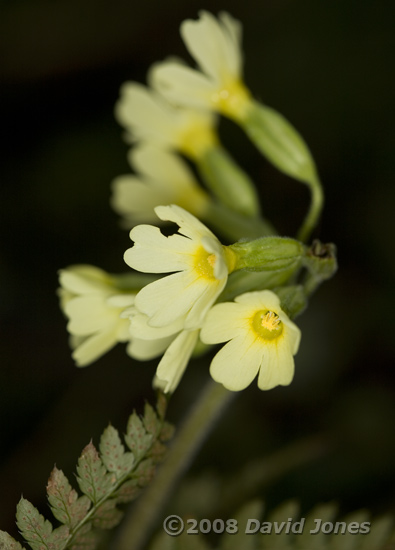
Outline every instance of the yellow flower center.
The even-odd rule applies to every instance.
[[[192,121],[189,126],[181,131],[178,139],[180,151],[184,153],[187,156],[193,159],[199,159],[207,150],[217,145],[218,139],[213,129],[205,124],[198,120]]]
[[[280,320],[278,316],[275,312],[268,310],[258,310],[254,315],[251,320],[252,327],[255,333],[261,338],[265,340],[272,340],[278,337],[282,334],[283,330],[283,324]]]
[[[212,281],[216,280],[214,273],[214,269],[217,259],[215,254],[207,252],[201,245],[195,254],[195,259],[194,266],[199,275],[207,279]]]
[[[236,120],[243,120],[245,112],[250,101],[250,92],[241,81],[237,80],[228,82],[226,86],[212,94],[211,100],[216,110],[225,115]]]

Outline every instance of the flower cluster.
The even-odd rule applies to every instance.
[[[122,225],[129,229],[133,246],[124,252],[124,260],[132,271],[129,276],[111,276],[93,266],[73,266],[60,272],[61,306],[69,320],[68,329],[72,337],[73,357],[79,367],[89,364],[119,342],[127,342],[127,353],[134,359],[145,360],[161,356],[153,384],[167,393],[175,390],[196,347],[224,344],[212,359],[210,372],[213,379],[233,391],[244,390],[258,375],[258,387],[263,390],[291,383],[294,373],[294,358],[300,343],[300,331],[291,319],[303,310],[311,293],[336,267],[334,258],[315,253],[317,247],[309,249],[300,241],[277,236],[273,226],[261,216],[255,185],[222,146],[216,128],[218,115],[228,116],[241,125],[257,146],[281,170],[308,183],[311,171],[307,150],[299,135],[281,118],[254,101],[242,78],[241,24],[227,13],[221,13],[218,19],[203,10],[198,21],[185,21],[181,26],[181,36],[201,70],[195,70],[179,62],[169,61],[154,64],[148,74],[149,88],[131,81],[123,85],[115,116],[126,131],[126,139],[132,146],[128,154],[129,163],[135,173],[118,177],[113,181],[111,203],[122,219]],[[317,200],[302,228],[307,235],[314,226],[319,210]],[[234,244],[224,245],[208,227],[214,227]],[[177,231],[158,228],[168,223],[177,225]]]

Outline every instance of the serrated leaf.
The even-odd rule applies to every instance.
[[[108,471],[113,472],[119,480],[124,475],[131,471],[135,462],[134,454],[130,452],[125,452],[124,446],[123,446],[117,430],[111,426],[108,426],[104,431],[101,437],[100,446],[101,458]]]
[[[144,415],[143,420],[144,426],[147,432],[153,435],[154,438],[156,438],[160,431],[161,427],[161,422],[152,406],[146,402],[144,409]]]
[[[50,506],[53,514],[60,522],[73,528],[84,518],[90,507],[90,501],[86,496],[78,497],[78,493],[72,488],[67,478],[62,471],[55,467],[52,471],[47,486],[47,493]]]
[[[77,480],[82,492],[87,495],[92,502],[96,504],[99,500],[107,494],[116,483],[116,476],[112,473],[108,473],[94,445],[90,442],[84,449],[78,461],[77,470],[78,475]]]
[[[164,442],[168,441],[173,437],[175,430],[175,429],[174,425],[170,424],[171,423],[165,421],[160,432],[159,437],[160,441]]]
[[[166,453],[167,449],[165,445],[163,444],[158,440],[156,440],[153,444],[150,450],[149,455],[153,460],[154,463],[156,464],[161,461],[162,461]]]
[[[64,547],[64,543],[68,538],[70,534],[70,530],[68,526],[63,525],[55,529],[54,529],[50,537],[50,541],[48,547],[52,550],[56,550]]]
[[[22,545],[18,542],[12,537],[7,533],[3,531],[0,531],[0,550],[25,550],[25,548],[21,546]]]
[[[16,514],[17,524],[25,540],[33,550],[44,550],[49,548],[48,544],[50,543],[53,529],[52,524],[41,515],[38,511],[28,500],[21,498],[17,506],[17,512]]]
[[[95,531],[92,531],[92,524],[90,523],[80,530],[76,536],[73,542],[70,550],[95,550],[100,539],[100,534]]]
[[[140,463],[137,469],[135,471],[133,475],[137,477],[139,486],[144,487],[151,481],[155,474],[156,469],[152,459],[148,458]]]
[[[141,489],[138,483],[138,479],[131,479],[122,484],[122,486],[116,491],[115,496],[118,503],[128,503],[135,499],[140,493]]]
[[[152,434],[147,434],[145,429],[143,423],[136,413],[134,412],[129,418],[127,426],[127,433],[125,436],[125,441],[129,448],[133,453],[136,459],[136,460],[140,460],[147,453],[151,446],[153,438]]]
[[[93,517],[93,525],[95,528],[106,529],[111,529],[117,525],[118,525],[124,515],[122,511],[118,510],[116,507],[116,501],[112,499],[105,502],[98,508]]]
[[[230,524],[226,523],[225,531],[221,538],[221,542],[220,546],[221,550],[237,550],[241,549],[246,550],[254,550],[257,546],[257,535],[253,536],[246,534],[245,531],[249,518],[261,518],[263,511],[263,503],[257,499],[245,505],[234,515],[231,517],[236,520],[238,529],[237,533],[234,532],[234,524]]]

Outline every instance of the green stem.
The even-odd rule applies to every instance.
[[[310,236],[317,223],[322,210],[324,198],[321,184],[317,176],[314,184],[309,183],[309,187],[311,191],[311,201],[310,205],[309,210],[299,231],[297,237],[301,242],[306,242]]]
[[[126,520],[120,533],[116,546],[116,550],[139,550],[150,534],[156,518],[174,485],[187,468],[216,421],[227,405],[236,394],[227,390],[221,385],[210,381],[195,404],[181,428],[170,449],[166,460],[145,492],[138,501],[131,514]]]

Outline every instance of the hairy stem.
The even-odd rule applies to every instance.
[[[150,535],[155,521],[161,509],[174,485],[187,468],[217,420],[227,405],[236,394],[227,390],[221,385],[210,381],[199,397],[182,426],[170,449],[166,460],[158,472],[156,477],[136,504],[130,516],[126,518],[115,546],[115,550],[139,550]]]

